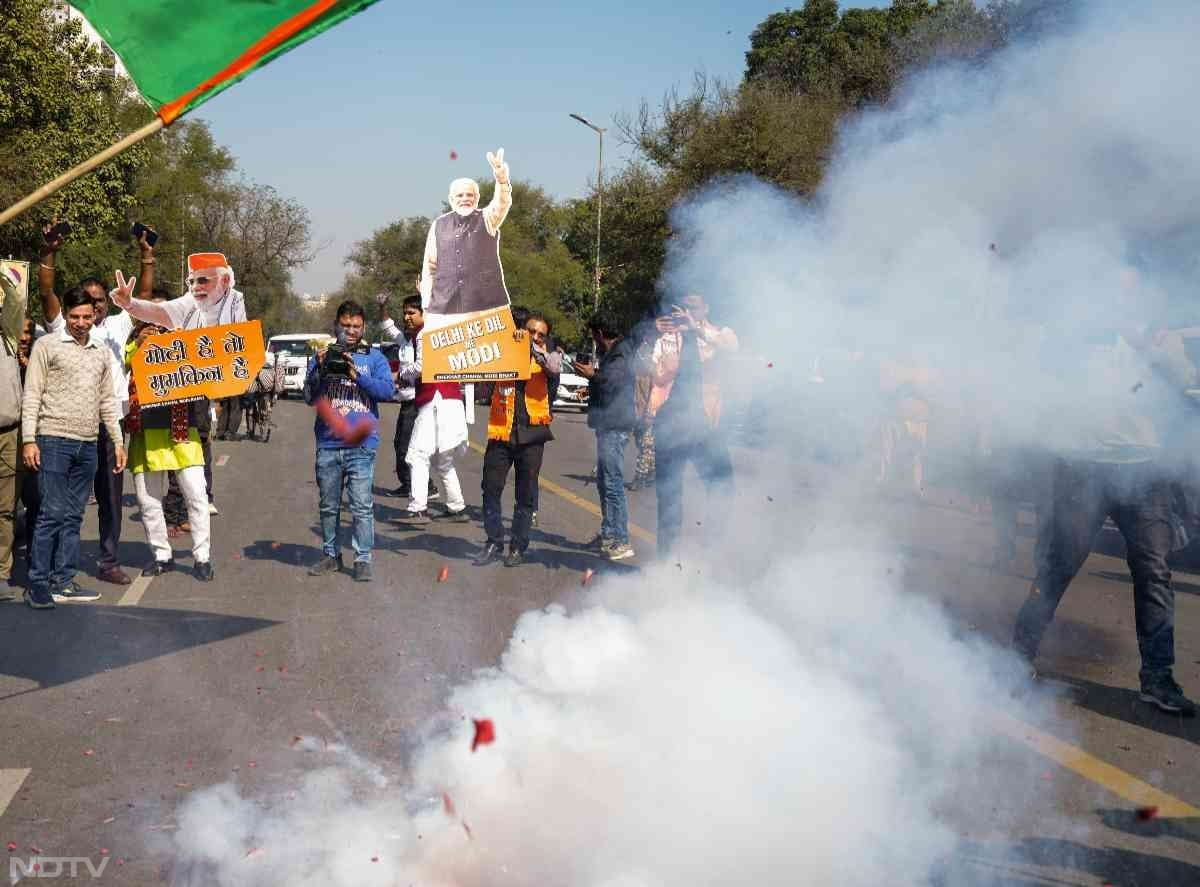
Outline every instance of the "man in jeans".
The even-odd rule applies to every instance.
[[[1183,352],[1182,341],[1167,335],[1147,336],[1144,331],[1125,331],[1091,335],[1085,348],[1059,349],[1055,371],[1060,375],[1078,371],[1076,391],[1104,391],[1096,405],[1080,400],[1074,408],[1057,411],[1044,436],[1054,457],[1044,505],[1039,511],[1035,580],[1016,620],[1013,643],[1017,652],[1033,666],[1044,634],[1068,586],[1085,561],[1107,517],[1113,518],[1127,545],[1127,561],[1133,580],[1135,626],[1141,658],[1140,699],[1174,715],[1194,716],[1196,708],[1173,678],[1175,596],[1167,561],[1174,537],[1171,509],[1174,466],[1164,453],[1163,436],[1173,415],[1180,416],[1181,391],[1196,384],[1196,370]]]
[[[590,324],[591,332],[600,352],[599,365],[575,364],[575,371],[589,380],[588,426],[595,431],[597,444],[597,484],[602,517],[600,534],[593,542],[604,556],[615,561],[633,557],[635,552],[629,544],[628,513],[624,480],[624,451],[630,435],[636,424],[634,396],[635,376],[635,347],[612,318],[597,314]]]
[[[102,421],[114,445],[113,473],[124,472],[126,457],[120,425],[120,407],[115,396],[111,355],[106,347],[90,337],[95,315],[92,296],[78,285],[64,294],[65,330],[45,335],[33,346],[26,375],[22,412],[23,462],[28,470],[39,472],[42,501],[35,532],[25,601],[35,609],[53,608],[56,602],[97,600],[99,593],[80,590],[73,580],[77,567],[80,528],[88,492],[96,470],[98,429]]]
[[[358,302],[344,301],[337,309],[337,353],[322,349],[310,362],[305,382],[305,400],[310,404],[319,398],[326,398],[334,411],[344,417],[350,431],[362,423],[371,423],[371,431],[361,443],[350,444],[335,435],[319,416],[315,419],[316,455],[316,476],[319,489],[319,507],[323,541],[323,556],[309,571],[309,575],[318,576],[338,571],[342,565],[337,536],[344,487],[347,492],[353,522],[354,580],[364,582],[372,579],[372,552],[374,540],[373,503],[374,464],[378,442],[378,402],[392,397],[394,389],[390,366],[380,350],[361,343],[365,327],[365,310]]]
[[[733,467],[720,425],[721,401],[718,374],[721,356],[737,350],[739,341],[731,329],[714,325],[708,318],[708,306],[701,295],[689,294],[657,323],[661,335],[653,351],[655,369],[649,409],[653,415],[656,456],[657,534],[659,556],[672,556],[682,530],[683,506],[683,473],[687,463],[692,461],[710,493],[725,500],[710,502],[710,533],[731,504]]]

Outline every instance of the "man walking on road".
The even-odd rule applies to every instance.
[[[100,593],[84,591],[73,582],[77,568],[80,529],[88,489],[94,480],[97,460],[97,430],[102,421],[114,445],[113,473],[124,472],[126,457],[120,425],[120,409],[115,394],[111,356],[107,348],[90,337],[94,314],[93,297],[79,285],[64,294],[65,330],[43,336],[33,347],[27,371],[22,412],[23,459],[26,469],[39,472],[42,502],[35,531],[26,602],[35,609],[52,608],[56,602],[98,600]]]
[[[597,450],[597,485],[602,518],[600,534],[593,542],[603,556],[615,561],[633,557],[635,553],[629,542],[628,513],[624,475],[625,448],[636,423],[634,394],[635,380],[635,343],[623,336],[623,331],[612,318],[598,314],[589,325],[600,354],[598,367],[575,363],[575,371],[589,380],[588,426],[595,431]]]
[[[1182,340],[1169,334],[1149,335],[1144,330],[1096,331],[1081,348],[1057,353],[1055,374],[1078,372],[1077,391],[1105,391],[1102,406],[1081,405],[1085,427],[1067,428],[1071,420],[1057,410],[1044,433],[1052,454],[1045,520],[1039,516],[1035,579],[1017,617],[1013,642],[1017,652],[1033,666],[1043,637],[1068,586],[1085,561],[1107,518],[1112,518],[1127,544],[1127,561],[1133,580],[1135,626],[1141,658],[1139,698],[1169,713],[1194,717],[1197,708],[1174,679],[1175,647],[1175,594],[1167,559],[1173,544],[1172,487],[1178,473],[1164,451],[1164,437],[1185,390],[1196,385],[1197,373],[1184,352]],[[1130,302],[1128,316],[1136,316],[1139,300]]]
[[[366,323],[364,307],[354,301],[344,301],[337,309],[337,347],[320,350],[310,362],[304,386],[306,402],[311,404],[319,397],[327,398],[334,411],[344,417],[350,430],[364,422],[372,423],[371,431],[362,442],[351,445],[336,436],[319,416],[315,419],[316,465],[323,555],[308,575],[319,576],[338,571],[342,566],[338,537],[343,489],[347,492],[353,521],[354,579],[363,583],[373,578],[372,553],[374,541],[373,498],[374,466],[379,437],[377,429],[379,412],[378,403],[391,397],[394,389],[390,367],[382,352],[361,342]]]
[[[509,469],[515,465],[515,502],[511,528],[510,551],[503,561],[506,568],[523,564],[536,502],[536,492],[545,443],[553,439],[548,380],[561,374],[562,353],[546,351],[546,341],[550,331],[549,323],[541,314],[531,313],[525,327],[531,341],[530,378],[525,382],[497,383],[493,390],[488,426],[488,443],[484,458],[482,486],[484,523],[488,538],[485,547],[472,563],[481,567],[501,557],[504,545],[504,532],[501,510],[501,497]]]
[[[681,533],[683,516],[683,473],[687,463],[692,461],[710,493],[709,514],[714,521],[731,506],[733,465],[720,427],[721,395],[717,374],[721,355],[737,350],[738,339],[732,330],[715,326],[708,319],[708,307],[702,296],[689,293],[669,315],[658,320],[661,336],[654,349],[655,375],[651,396],[656,454],[657,534],[659,555],[672,556]],[[710,501],[714,493],[723,501]]]

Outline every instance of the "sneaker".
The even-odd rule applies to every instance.
[[[151,560],[143,569],[141,573],[142,577],[152,577],[162,575],[175,569],[175,564],[173,560],[160,561],[156,560]]]
[[[470,521],[470,515],[465,507],[457,511],[447,510],[439,516],[444,520],[457,523],[465,523]]]
[[[52,595],[47,590],[35,591],[27,588],[24,592],[24,602],[34,609],[51,609],[55,608],[55,602]]]
[[[208,511],[210,515],[219,515],[220,513],[215,503],[210,502],[208,506]]]
[[[614,542],[610,546],[603,550],[604,556],[613,561],[617,561],[635,557],[635,552],[628,543],[618,542]]]
[[[340,557],[335,557],[324,554],[318,562],[308,569],[308,576],[321,576],[340,571],[342,567],[342,562]]]
[[[409,511],[396,518],[396,522],[401,525],[417,527],[427,525],[432,521],[427,509],[416,512]]]
[[[503,565],[510,568],[519,566],[525,563],[525,556],[523,551],[511,549],[503,561]]]
[[[373,568],[371,562],[363,561],[356,561],[354,565],[353,574],[353,580],[357,582],[367,582],[372,580],[373,576]]]
[[[612,545],[612,540],[608,539],[600,534],[598,534],[585,544],[585,549],[602,553]]]
[[[80,588],[76,583],[72,582],[61,588],[52,591],[51,596],[54,602],[59,603],[82,602],[92,602],[101,599],[101,592]]]
[[[1162,711],[1189,717],[1196,716],[1196,705],[1185,696],[1180,686],[1169,672],[1160,676],[1145,678],[1142,683],[1139,699],[1156,705]]]
[[[200,581],[208,582],[213,580],[215,576],[214,570],[210,561],[196,562],[194,568],[194,576]]]
[[[472,560],[473,566],[485,566],[501,558],[503,554],[503,545],[489,542],[485,546]]]

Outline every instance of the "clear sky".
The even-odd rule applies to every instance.
[[[384,0],[255,73],[199,109],[195,116],[208,121],[218,142],[232,149],[245,175],[303,203],[312,214],[314,241],[322,247],[312,264],[294,273],[297,290],[315,293],[336,289],[345,275],[344,255],[353,243],[401,216],[437,214],[452,177],[489,175],[485,152],[503,146],[514,178],[535,182],[559,199],[584,195],[595,176],[597,136],[566,115],[573,111],[606,128],[617,114],[635,112],[644,98],[654,104],[672,87],[689,90],[696,70],[734,82],[740,78],[752,28],[785,4],[748,0],[734,3],[698,0],[685,4],[615,2],[600,4],[433,2],[419,9],[400,0]],[[613,131],[605,136],[605,168],[614,172],[628,155]],[[888,6],[884,0],[863,0],[858,6]]]

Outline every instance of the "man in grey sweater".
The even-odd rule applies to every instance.
[[[114,473],[124,472],[126,457],[120,425],[121,411],[115,395],[109,351],[90,336],[95,315],[91,297],[82,287],[74,287],[64,295],[65,329],[42,337],[33,346],[26,375],[22,409],[23,463],[28,470],[39,472],[42,503],[34,533],[25,601],[35,609],[50,609],[58,602],[98,600],[100,593],[82,590],[75,583],[82,517],[96,468],[98,430],[102,421],[115,446]]]

